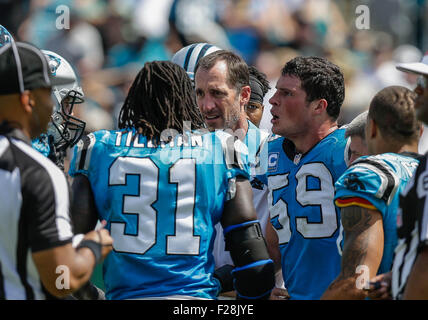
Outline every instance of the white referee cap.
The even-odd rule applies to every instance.
[[[396,68],[401,71],[407,72],[424,75],[428,76],[428,51],[427,51],[424,56],[421,62],[407,63],[402,63],[397,65]]]

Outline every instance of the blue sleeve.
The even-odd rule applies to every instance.
[[[350,167],[338,180],[335,184],[336,193],[335,194],[335,199],[342,199],[352,197],[357,197],[362,198],[370,202],[380,212],[384,215],[387,208],[387,203],[383,197],[382,186],[383,182],[380,176],[376,173],[365,167],[356,165]]]
[[[36,150],[42,154],[46,157],[48,157],[50,152],[50,146],[48,142],[48,136],[45,134],[43,134],[38,137],[32,140],[32,147]]]

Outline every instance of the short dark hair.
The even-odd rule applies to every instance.
[[[151,62],[147,62],[137,75],[128,93],[119,115],[118,128],[136,128],[142,134],[147,137],[154,138],[159,138],[163,130],[172,129],[182,132],[184,121],[190,121],[194,129],[199,129],[204,127],[204,120],[197,106],[192,83],[185,70],[176,64],[169,61],[155,61]]]
[[[254,76],[262,85],[262,88],[263,96],[266,95],[266,94],[271,88],[269,81],[268,82],[267,78],[266,74],[265,74],[257,69],[257,68],[253,66],[250,66],[248,67],[250,76]]]
[[[219,61],[223,61],[226,63],[228,72],[228,79],[229,85],[235,87],[237,91],[240,91],[243,86],[249,86],[249,72],[248,67],[246,63],[240,56],[236,54],[231,51],[225,50],[219,50],[204,56],[206,57],[201,58],[195,68],[195,77],[199,67],[205,70],[209,70]]]
[[[378,92],[371,101],[368,116],[369,118],[373,119],[384,135],[399,141],[408,141],[416,139],[419,139],[421,125],[416,116],[414,105],[417,94],[414,92],[402,86],[389,86]]]
[[[341,106],[344,100],[345,92],[344,77],[339,67],[326,59],[321,57],[305,57],[299,56],[286,63],[282,70],[282,75],[289,75],[294,76],[300,79],[302,88],[306,92],[308,101],[312,101],[318,99],[324,99],[328,102],[327,112],[332,119],[337,119],[339,115]]]

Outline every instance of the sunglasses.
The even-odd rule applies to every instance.
[[[417,79],[417,86],[423,88],[421,89],[425,89],[427,88],[428,78],[428,77],[424,76],[419,76]]]

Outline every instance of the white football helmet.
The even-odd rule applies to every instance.
[[[84,94],[82,88],[79,86],[76,74],[70,64],[61,56],[51,51],[45,50],[41,50],[47,58],[51,72],[55,76],[60,76],[66,78],[71,78],[75,81],[71,84],[56,86],[52,87],[52,93],[54,97],[55,105],[51,121],[49,124],[47,134],[53,137],[54,144],[57,150],[64,150],[75,145],[83,134],[86,123],[83,121],[73,116],[73,112],[74,104],[78,104],[84,102]]]
[[[1,25],[0,26],[0,47],[4,46],[5,45],[12,42],[13,38],[12,37],[6,28]]]
[[[195,68],[199,60],[203,57],[211,53],[222,49],[218,47],[211,44],[205,43],[196,43],[184,47],[175,53],[171,60],[172,62],[177,64],[185,69],[191,80],[194,81],[194,74]]]

